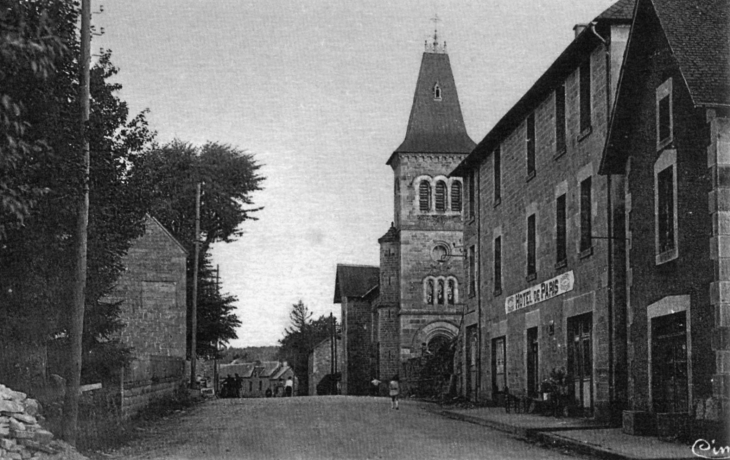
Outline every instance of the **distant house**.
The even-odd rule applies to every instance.
[[[308,359],[309,389],[308,395],[336,394],[336,378],[332,375],[334,370],[335,374],[341,373],[343,368],[343,358],[342,341],[339,337],[335,342],[334,347],[331,337],[317,344],[310,354]],[[333,361],[332,356],[336,356],[335,361],[335,366],[332,365]]]
[[[241,397],[265,397],[266,390],[270,389],[272,396],[283,396],[285,384],[287,379],[291,378],[294,383],[294,394],[297,395],[298,381],[293,370],[287,362],[271,361],[259,361],[246,363],[235,360],[232,363],[220,365],[219,370],[219,377],[221,384],[229,376],[235,379],[236,373],[242,380]]]
[[[708,427],[730,416],[730,238],[730,67],[728,0],[638,0],[600,173],[614,178],[611,201],[617,245],[614,285],[617,306],[623,309],[626,325],[619,337],[627,341],[622,353],[627,365],[624,370],[626,407],[623,418],[625,431],[640,434],[655,426],[660,435],[680,435],[689,428],[699,427],[703,438],[713,439]]]
[[[124,372],[122,379],[122,410],[125,415],[131,415],[146,405],[153,399],[172,394],[185,380],[186,338],[186,250],[154,217],[147,217],[145,224],[145,233],[132,244],[123,260],[126,270],[121,276],[114,291],[109,300],[122,300],[121,320],[126,325],[119,335],[122,343],[132,348],[134,360]]]

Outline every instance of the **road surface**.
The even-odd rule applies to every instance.
[[[194,459],[198,460],[241,459],[337,460],[352,459],[457,459],[462,460],[506,459],[525,460],[576,458],[513,438],[506,434],[461,421],[450,420],[425,409],[425,403],[402,400],[400,410],[391,410],[388,398],[333,396],[286,398],[210,400],[183,414],[166,419],[152,426],[139,441],[112,456],[119,458],[144,459]]]

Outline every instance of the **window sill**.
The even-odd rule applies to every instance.
[[[567,267],[568,263],[567,264],[567,259],[563,259],[555,263],[554,269],[559,270]]]
[[[554,160],[558,160],[559,159],[565,155],[567,151],[567,148],[565,147],[560,148],[562,149],[557,150],[554,156]]]
[[[577,138],[577,141],[580,142],[589,136],[592,132],[592,126],[590,126],[581,131]]]
[[[501,203],[501,197],[498,197],[494,199],[494,205],[492,206],[496,207],[500,205]]]
[[[536,170],[531,170],[533,171],[529,171],[526,177],[526,182],[528,182],[532,180],[536,175]]]
[[[592,254],[593,256],[593,247],[591,246],[587,248],[580,251],[580,255],[579,256],[580,259],[584,259],[590,257]]]
[[[536,273],[531,273],[526,276],[526,281],[531,282],[529,281],[534,281],[537,277],[537,273],[535,272]]]
[[[493,292],[493,297],[497,297],[501,295],[502,294],[502,290],[500,289],[495,289]]]
[[[655,258],[655,265],[661,265],[674,260],[678,259],[678,250],[675,246],[675,248],[657,254]]]

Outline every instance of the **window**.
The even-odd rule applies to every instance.
[[[263,381],[260,380],[258,383],[259,383],[258,387],[259,391],[262,391],[262,385]]]
[[[475,280],[476,271],[475,250],[475,246],[469,246],[467,257],[468,257],[468,277],[469,275],[468,284],[468,291],[470,295],[475,295],[476,278]]]
[[[556,147],[556,154],[559,155],[565,151],[566,147],[566,114],[565,91],[565,85],[559,85],[555,91],[555,125]]]
[[[502,148],[498,147],[494,152],[493,157],[494,165],[493,163],[494,183],[494,200],[495,206],[501,202],[501,149]]]
[[[433,94],[434,100],[440,101],[441,99],[442,101],[442,91],[439,84],[437,83],[436,83],[433,88]]]
[[[579,69],[580,89],[580,128],[581,134],[586,134],[586,131],[589,131],[591,127],[591,77],[590,58],[587,58],[581,65]]]
[[[528,177],[534,176],[535,172],[535,119],[534,112],[528,116],[527,121],[526,147],[527,151],[527,171]]]
[[[526,262],[527,266],[527,274],[529,278],[534,278],[536,274],[536,216],[533,214],[527,217],[527,258]]]
[[[501,255],[502,253],[501,236],[499,236],[494,239],[494,295],[497,295],[501,294],[502,288],[502,259]]]
[[[469,213],[469,217],[475,217],[475,181],[476,177],[474,173],[475,172],[471,172],[468,177],[468,193]]]
[[[654,165],[654,179],[655,201],[654,207],[655,217],[655,239],[656,261],[657,265],[676,259],[678,255],[677,185],[676,150],[664,149]]]
[[[581,182],[580,187],[580,223],[581,227],[580,240],[580,249],[581,253],[590,249],[592,244],[591,231],[592,233],[592,193],[591,176]]]
[[[556,267],[566,266],[567,261],[567,226],[566,195],[564,194],[557,197],[556,204]]]
[[[675,249],[674,218],[675,214],[674,197],[674,173],[673,166],[669,166],[657,174],[657,205],[658,209],[657,218],[657,231],[658,251],[660,254]]]
[[[433,303],[434,295],[434,281],[430,279],[427,281],[426,296],[425,301],[428,305]]]
[[[461,182],[457,181],[453,181],[451,188],[451,210],[455,212],[461,212],[462,206],[462,187]]]
[[[429,183],[425,180],[420,183],[419,188],[419,210],[422,212],[426,212],[430,211],[431,207],[431,188]]]
[[[449,305],[453,305],[455,304],[456,294],[456,284],[455,280],[451,279],[449,281],[448,279],[447,290],[447,301]]]
[[[657,88],[656,93],[656,118],[657,140],[657,149],[660,150],[670,144],[673,139],[673,109],[672,104],[672,79],[670,78]]]
[[[438,280],[437,289],[437,302],[440,306],[444,304],[444,280]]]
[[[444,212],[446,209],[446,186],[445,182],[441,181],[437,181],[435,189],[436,194],[435,201],[436,207],[436,211],[440,212]]]

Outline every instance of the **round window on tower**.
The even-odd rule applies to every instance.
[[[433,260],[439,262],[445,262],[449,254],[448,247],[443,244],[438,244],[432,249],[431,254]]]

